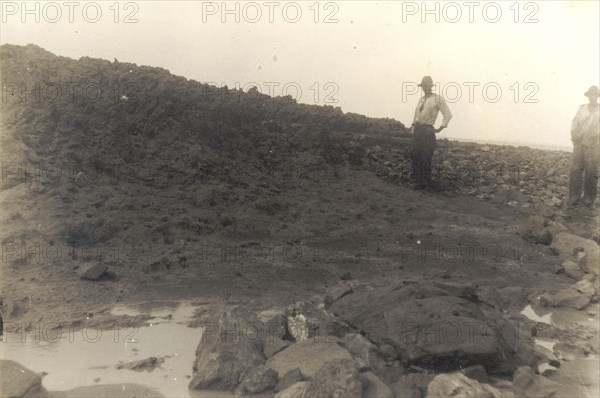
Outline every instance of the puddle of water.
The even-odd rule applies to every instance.
[[[202,329],[185,326],[197,308],[187,302],[158,305],[114,308],[111,312],[115,315],[136,315],[151,314],[150,326],[135,328],[100,330],[93,328],[73,331],[65,329],[59,340],[50,331],[51,339],[44,339],[42,335],[28,337],[23,343],[18,336],[8,336],[0,345],[0,358],[13,360],[34,371],[48,373],[43,380],[44,387],[49,390],[64,390],[87,385],[130,383],[140,384],[155,389],[165,396],[189,397],[188,384],[192,371],[196,348],[202,335]],[[149,357],[165,357],[164,363],[150,372],[141,372],[114,368],[120,362],[125,363],[145,359]]]
[[[552,325],[552,313],[548,313],[544,315],[541,316],[536,313],[531,306],[532,305],[528,305],[520,312],[529,319],[536,322],[540,323],[544,323],[550,325]]]

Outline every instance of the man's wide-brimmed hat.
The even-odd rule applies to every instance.
[[[432,76],[424,76],[422,79],[420,84],[417,85],[421,87],[424,86],[433,86],[433,81],[431,77]]]
[[[599,90],[600,91],[598,86],[591,86],[584,94],[584,95],[589,97],[592,96],[596,96],[596,97],[600,96],[599,94]]]

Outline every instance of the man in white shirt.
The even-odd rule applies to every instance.
[[[412,175],[416,182],[415,189],[424,189],[432,186],[431,172],[432,170],[432,159],[436,145],[436,139],[435,134],[447,127],[452,115],[443,97],[432,92],[433,84],[433,79],[429,76],[425,76],[419,85],[423,91],[424,95],[417,105],[415,112],[411,130],[413,131],[413,141],[411,150],[412,168]],[[438,129],[433,128],[439,112],[440,111],[443,117],[442,123]]]
[[[598,86],[591,86],[584,95],[588,97],[589,103],[580,106],[572,123],[571,131],[571,135],[574,147],[573,150],[573,158],[569,184],[569,198],[568,205],[571,207],[576,205],[580,202],[583,190],[583,197],[582,204],[592,207],[595,201],[597,192],[599,155],[600,146],[599,97],[599,90]]]

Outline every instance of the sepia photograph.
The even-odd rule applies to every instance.
[[[399,0],[204,1],[200,0],[0,0],[0,241],[0,398],[600,398],[600,226],[598,197],[600,152],[600,0],[403,1]]]

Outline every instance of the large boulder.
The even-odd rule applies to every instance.
[[[207,323],[201,340],[196,351],[196,358],[193,368],[193,377],[189,385],[191,389],[233,390],[241,383],[251,369],[257,368],[265,362],[263,351],[262,337],[250,332],[251,326],[256,324],[252,321],[226,312],[219,315],[216,321]]]
[[[45,396],[45,391],[42,386],[42,376],[32,371],[13,361],[7,360],[0,360],[0,396],[13,398],[30,397],[38,397]]]
[[[336,337],[330,340],[324,341],[305,340],[294,344],[282,351],[276,354],[266,362],[266,366],[272,368],[280,375],[285,375],[290,371],[297,368],[307,377],[312,377],[326,362],[346,359],[353,360],[351,353],[339,345],[340,341]]]
[[[577,263],[588,273],[593,273],[598,275],[600,267],[600,246],[595,241],[565,232],[561,232],[555,236],[550,247],[557,251],[563,260],[570,260]],[[578,254],[582,252],[586,255],[585,256]]]
[[[361,291],[346,296],[332,305],[331,310],[353,326],[365,333],[367,337],[377,345],[390,344],[398,351],[401,360],[412,364],[439,369],[455,370],[470,365],[481,364],[490,369],[494,369],[507,359],[504,355],[498,334],[494,328],[489,327],[489,322],[476,304],[463,298],[452,296],[444,289],[423,285],[412,284],[407,286],[388,287]]]

